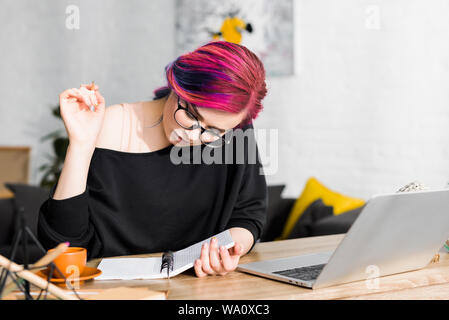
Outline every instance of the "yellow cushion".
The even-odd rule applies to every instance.
[[[343,195],[329,189],[321,183],[316,178],[312,177],[308,179],[308,180],[302,193],[295,203],[288,217],[282,233],[276,240],[280,240],[287,239],[293,228],[302,214],[309,205],[315,201],[321,198],[324,204],[328,206],[333,206],[334,211],[334,215],[337,215],[347,211],[355,209],[365,204],[364,200]]]

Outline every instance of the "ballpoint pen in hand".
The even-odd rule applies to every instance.
[[[92,89],[91,90],[93,93],[95,100],[94,98],[95,103],[94,101],[94,106],[90,106],[91,110],[91,111],[95,111],[95,107],[98,105],[97,100],[95,94],[95,85],[94,81],[92,81],[91,86]]]
[[[88,99],[94,104],[90,105],[89,106],[89,107],[91,111],[95,111],[95,107],[99,106],[98,105],[98,103],[95,92],[95,85],[94,81],[92,81],[91,86],[91,90],[88,90],[85,86],[81,87],[81,91],[85,91],[83,92],[91,97],[91,99]]]

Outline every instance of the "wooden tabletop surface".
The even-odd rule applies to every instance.
[[[211,276],[200,278],[195,276],[193,268],[171,279],[147,280],[93,280],[82,283],[79,290],[102,289],[117,287],[142,287],[159,291],[168,291],[168,299],[191,299],[195,300],[222,299],[363,299],[449,299],[449,256],[442,248],[439,262],[431,263],[424,269],[379,278],[378,288],[370,288],[365,281],[361,281],[315,290],[305,288],[236,271],[223,276]],[[240,263],[246,263],[250,262],[291,256],[335,249],[345,235],[330,235],[332,236],[313,237],[271,242],[257,243],[252,252],[242,257]],[[98,265],[99,259],[88,261],[88,266],[94,267]],[[132,257],[141,257],[160,256],[160,254],[149,254]]]

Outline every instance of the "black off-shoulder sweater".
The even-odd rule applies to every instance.
[[[179,250],[227,229],[234,227],[242,227],[250,231],[254,239],[253,247],[260,236],[266,220],[267,196],[267,186],[253,132],[245,140],[243,163],[238,163],[236,140],[234,136],[231,144],[221,148],[222,163],[205,164],[203,160],[199,163],[193,164],[196,147],[176,147],[172,145],[157,151],[141,153],[132,153],[100,148],[95,148],[90,164],[86,188],[83,193],[63,200],[54,200],[53,196],[56,186],[51,189],[48,199],[41,205],[38,223],[38,238],[47,249],[51,248],[62,242],[69,241],[71,246],[78,246],[87,248],[89,258]],[[190,163],[173,164],[170,157],[176,152],[183,155]],[[248,155],[253,143],[257,155],[255,164]],[[206,148],[211,156],[217,151],[201,144],[201,152]],[[191,152],[186,158],[186,148]]]

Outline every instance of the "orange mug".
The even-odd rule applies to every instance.
[[[87,249],[80,247],[68,247],[65,252],[61,254],[52,261],[56,266],[63,274],[67,278],[72,275],[76,277],[81,276],[83,272],[86,265],[87,259]],[[58,278],[64,278],[55,268],[53,272],[53,277]],[[47,251],[50,252],[55,249],[51,249]],[[50,269],[48,266],[48,273]]]

